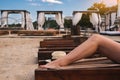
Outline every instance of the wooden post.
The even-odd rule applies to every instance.
[[[71,35],[80,35],[80,27],[78,26],[71,26]]]

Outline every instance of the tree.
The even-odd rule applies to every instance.
[[[95,3],[89,8],[87,9],[90,10],[99,10],[100,14],[103,15],[105,14],[103,13],[107,13],[105,12],[109,10],[109,7],[108,9],[104,3]]]
[[[69,20],[65,19],[64,24],[65,28],[70,28],[72,25],[72,20],[70,18]]]
[[[108,7],[102,2],[100,3],[95,3],[89,8],[87,9],[90,10],[99,10],[100,15],[103,15],[107,12],[112,10],[113,11],[117,11],[117,5],[109,7]]]
[[[112,10],[117,11],[117,5],[114,6],[110,7],[109,6],[110,10]]]
[[[58,25],[55,20],[49,20],[45,21],[45,22],[43,26],[46,30],[46,28],[51,28],[58,29]]]
[[[81,28],[85,29],[86,28],[93,28],[91,27],[92,25],[89,18],[89,14],[83,14],[81,19],[79,23],[77,24],[81,26]]]
[[[37,29],[38,25],[37,21],[34,21],[33,23],[34,29]]]

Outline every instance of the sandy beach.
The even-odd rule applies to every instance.
[[[34,80],[34,70],[38,67],[37,62],[37,51],[38,53],[39,42],[43,39],[39,38],[0,38],[0,80]]]

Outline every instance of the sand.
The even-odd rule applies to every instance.
[[[38,67],[37,62],[37,55],[39,44],[39,42],[43,39],[39,38],[0,38],[0,80],[34,80],[34,72],[37,67]]]

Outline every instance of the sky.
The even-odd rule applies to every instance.
[[[48,11],[46,10],[51,11],[63,11],[63,16],[71,16],[73,11],[83,11],[88,10],[86,9],[90,7],[94,4],[93,3],[97,2],[101,2],[102,1],[108,6],[112,6],[117,4],[117,0],[0,0],[0,10],[26,10],[30,12],[31,14],[31,18],[34,20],[36,20],[37,15],[37,11],[42,11],[40,10]]]

